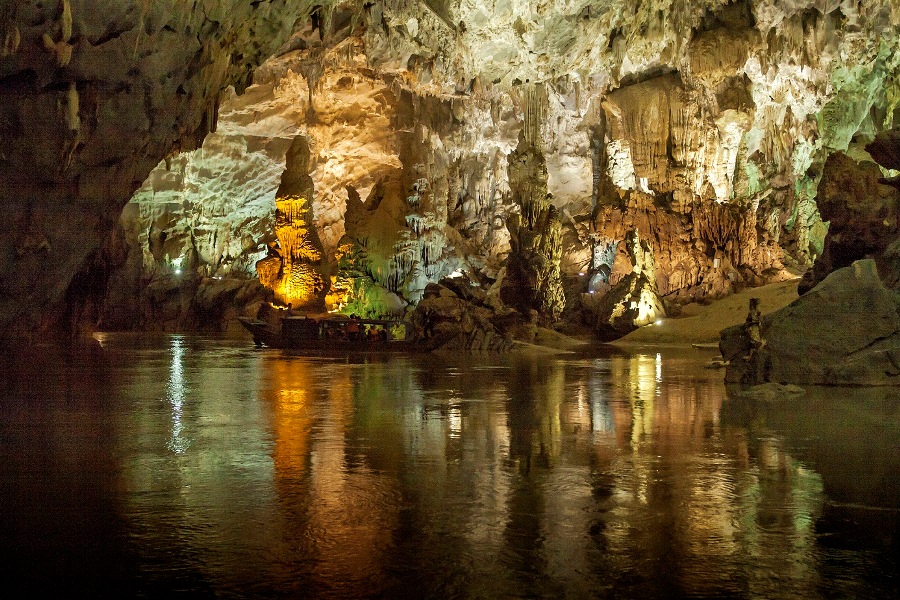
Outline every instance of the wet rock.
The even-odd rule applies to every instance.
[[[452,349],[474,351],[503,351],[511,341],[491,322],[495,316],[494,311],[483,305],[463,299],[451,290],[441,285],[431,284],[410,318],[413,324],[412,338],[421,340],[428,345],[450,350]]]
[[[540,326],[541,318],[537,311],[533,309],[526,314],[507,307],[497,307],[488,303],[485,295],[458,294],[443,284],[429,284],[423,297],[409,317],[412,324],[411,337],[421,341],[425,346],[449,350],[488,352],[506,352],[521,344],[557,347],[567,342],[571,345],[576,345],[575,341],[555,339],[553,343],[546,343],[550,338],[563,337],[548,330],[542,330]],[[458,280],[451,280],[458,290],[461,286]]]
[[[798,396],[805,395],[806,390],[799,386],[791,384],[784,385],[778,383],[770,382],[748,387],[731,389],[730,392],[735,396],[765,400],[787,399]]]

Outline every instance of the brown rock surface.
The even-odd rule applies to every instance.
[[[790,305],[763,318],[761,332],[766,345],[754,353],[749,352],[749,342],[742,324],[723,331],[720,345],[723,356],[729,363],[726,373],[726,382],[753,384],[769,382],[811,385],[900,385],[900,294],[885,287],[880,278],[874,260],[866,259],[834,271],[818,285]]]
[[[885,252],[890,244],[896,241],[900,235],[898,220],[900,216],[900,190],[881,184],[882,173],[877,164],[870,162],[858,162],[843,153],[837,153],[830,156],[826,162],[817,200],[820,212],[830,224],[828,233],[825,239],[824,251],[804,278],[800,288],[801,294],[810,290],[830,273],[863,258],[873,258],[878,262],[887,279],[894,280],[896,275],[889,275],[892,270],[884,259]]]
[[[900,170],[900,129],[893,129],[877,133],[873,141],[866,145],[866,150],[878,164],[888,169],[896,170]]]

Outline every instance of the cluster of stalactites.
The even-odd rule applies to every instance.
[[[426,178],[420,178],[412,187],[411,192],[406,198],[408,212],[405,218],[406,227],[392,249],[392,256],[386,269],[378,269],[370,273],[373,279],[388,290],[409,297],[414,290],[406,289],[412,281],[422,275],[429,281],[436,281],[442,273],[442,260],[445,244],[445,235],[431,204],[431,199]]]
[[[325,301],[331,309],[377,317],[381,309],[396,310],[396,305],[387,306],[392,302],[403,304],[418,302],[426,284],[437,281],[448,272],[445,257],[446,236],[443,229],[446,224],[433,204],[428,179],[420,178],[412,186],[405,198],[405,208],[397,238],[387,253],[375,247],[367,235],[350,234],[338,250],[338,273],[333,282],[330,296]]]
[[[281,250],[281,254],[286,264],[302,262],[310,263],[319,261],[322,253],[317,249],[311,229],[310,204],[306,198],[295,196],[276,199],[276,234]]]
[[[274,291],[277,300],[295,306],[309,305],[317,301],[325,289],[325,281],[317,268],[322,257],[311,224],[311,207],[309,201],[303,196],[287,196],[276,199],[275,231],[278,242],[277,247],[270,248],[270,255],[257,263],[257,273],[262,284]]]
[[[525,88],[523,92],[523,135],[526,145],[533,147],[538,147],[542,141],[541,129],[546,119],[548,111],[548,94],[543,84],[535,84]]]

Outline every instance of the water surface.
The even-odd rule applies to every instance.
[[[423,356],[359,359],[312,358],[253,348],[244,341],[182,336],[106,335],[102,351],[45,349],[4,360],[0,406],[0,571],[7,590],[29,596],[44,588],[144,597],[460,597],[733,597],[737,598],[896,597],[900,507],[900,401],[895,390],[812,389],[805,397],[756,402],[728,396],[720,372],[703,368],[709,356],[697,351],[602,353],[586,356],[460,360]]]

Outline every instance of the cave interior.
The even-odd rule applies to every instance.
[[[265,303],[312,312],[337,312],[371,318],[411,318],[425,307],[451,332],[526,335],[534,325],[607,341],[748,289],[796,281],[804,304],[763,322],[778,380],[803,380],[802,368],[777,366],[801,352],[822,364],[812,382],[895,381],[900,370],[900,247],[897,224],[900,158],[900,6],[896,1],[804,0],[644,0],[443,0],[207,2],[108,0],[100,11],[81,0],[6,2],[0,10],[0,189],[4,206],[0,239],[0,312],[4,342],[17,344],[47,335],[84,336],[98,330],[224,330]]]

